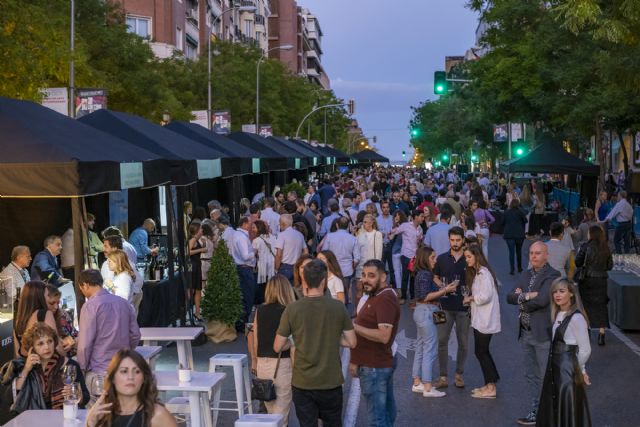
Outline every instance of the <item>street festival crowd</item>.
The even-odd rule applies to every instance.
[[[204,209],[185,202],[183,211],[188,239],[187,249],[194,271],[191,285],[196,318],[200,319],[200,300],[214,248],[224,239],[237,268],[243,299],[243,317],[235,327],[246,335],[252,371],[258,378],[273,379],[276,399],[264,401],[263,410],[288,417],[293,402],[300,426],[341,426],[343,422],[343,383],[346,375],[352,376],[351,393],[359,393],[365,402],[368,426],[392,426],[396,419],[393,381],[406,383],[406,389],[428,398],[444,398],[448,386],[466,387],[464,376],[471,333],[484,382],[471,390],[471,398],[494,399],[499,396],[500,373],[491,354],[491,339],[501,331],[500,302],[518,306],[519,318],[508,319],[509,327],[517,328],[530,397],[528,413],[515,421],[522,425],[555,426],[590,426],[591,422],[585,389],[590,383],[587,366],[591,350],[590,328],[597,329],[597,345],[604,345],[607,326],[607,272],[613,268],[609,242],[610,226],[615,223],[614,242],[617,253],[630,251],[633,209],[624,190],[615,187],[601,193],[593,209],[585,207],[579,225],[570,214],[559,222],[545,223],[547,209],[562,209],[550,197],[553,183],[539,179],[508,180],[503,176],[394,168],[370,168],[322,177],[306,184],[306,194],[260,191],[251,201],[243,198],[241,215],[235,222],[226,206],[213,199]],[[59,409],[71,399],[82,407],[92,401],[86,426],[170,426],[178,424],[159,400],[152,370],[134,350],[141,336],[135,314],[140,303],[142,281],[135,262],[154,256],[157,249],[149,247],[148,235],[156,226],[149,218],[126,239],[115,226],[105,229],[101,239],[93,229],[94,217],[88,216],[90,255],[96,259],[101,250],[107,257],[100,269],[82,270],[77,287],[87,299],[80,316],[78,331],[60,305],[60,287],[66,283],[70,264],[64,251],[74,240],[67,235],[46,237],[43,250],[32,259],[28,246],[16,246],[2,275],[14,277],[14,295],[20,290],[14,328],[15,358],[0,370],[2,385],[12,396],[11,410],[17,413],[29,409]],[[411,378],[396,378],[395,340],[402,305],[411,310],[418,334]],[[489,259],[488,244],[490,228],[499,222],[509,255],[511,280],[506,300],[500,301],[496,276]],[[455,367],[449,368],[448,341],[454,327],[458,343]],[[524,239],[532,239],[527,260],[521,259]]]

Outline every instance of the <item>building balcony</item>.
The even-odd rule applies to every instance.
[[[197,8],[186,8],[185,13],[187,22],[191,22],[192,23],[197,27],[199,23],[198,10]]]
[[[319,57],[316,51],[314,50],[308,50],[310,51],[306,51],[307,59],[314,59],[319,61]]]
[[[220,16],[222,14],[223,10],[221,4],[216,0],[209,0],[208,5],[209,3],[209,10],[212,15],[216,18]]]
[[[186,31],[185,34],[195,40],[199,40],[199,28],[190,21],[187,21],[185,27]]]
[[[266,19],[265,19],[264,15],[262,15],[256,14],[254,17],[254,21],[256,25],[263,25],[264,27],[265,23]]]

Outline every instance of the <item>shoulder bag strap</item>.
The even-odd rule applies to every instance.
[[[279,367],[280,362],[282,353],[282,351],[281,350],[278,354],[278,358],[276,366],[274,373],[273,380],[277,379],[276,378]]]
[[[261,240],[263,240],[263,241],[269,250],[269,251],[275,258],[275,253],[274,255],[271,245],[263,238],[265,237],[260,236]]]

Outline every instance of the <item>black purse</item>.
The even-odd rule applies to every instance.
[[[440,309],[441,310],[436,311],[432,313],[433,323],[436,325],[445,323],[447,319],[446,316],[446,312]]]
[[[277,375],[278,370],[282,352],[278,352],[278,359],[275,370],[274,374],[273,379],[268,379],[252,378],[252,385],[251,396],[252,400],[266,401],[267,402],[275,400],[277,398],[276,393],[274,381]]]

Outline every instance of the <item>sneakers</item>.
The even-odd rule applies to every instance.
[[[462,375],[458,374],[455,374],[454,381],[456,387],[460,388],[464,388],[465,386],[464,379],[463,381]]]
[[[524,417],[523,418],[519,418],[516,420],[517,424],[522,425],[535,425],[536,423],[536,415],[537,415],[535,411],[532,411]]]
[[[433,397],[437,398],[446,396],[446,393],[438,390],[436,389],[432,386],[432,388],[428,391],[423,391],[423,397]]]
[[[404,298],[400,298],[399,300],[399,304],[402,305],[403,305],[407,302],[406,301]]]
[[[438,378],[438,380],[434,383],[432,384],[432,388],[447,388],[448,386],[448,382],[447,377],[443,376],[442,376]]]
[[[417,385],[412,385],[412,392],[419,393],[423,393],[424,391],[424,385],[421,383]]]

